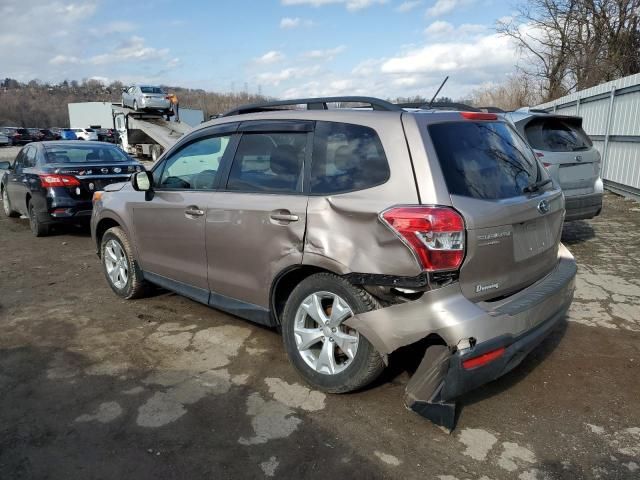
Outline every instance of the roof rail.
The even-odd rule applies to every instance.
[[[475,107],[471,106],[467,104],[456,102],[433,102],[430,106],[429,103],[419,102],[406,102],[395,104],[404,109],[406,108],[411,109],[440,110],[467,111],[476,112],[480,112],[481,110]]]
[[[306,105],[308,110],[328,110],[327,103],[362,103],[370,105],[373,110],[382,111],[402,111],[403,109],[399,106],[378,98],[362,96],[339,96],[335,97],[324,97],[284,100],[244,105],[228,111],[221,116],[228,116],[283,109],[277,107],[282,107],[298,105]]]

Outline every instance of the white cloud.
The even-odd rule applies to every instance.
[[[337,47],[329,49],[321,49],[308,51],[303,54],[304,57],[314,59],[320,59],[328,61],[332,60],[335,56],[341,53],[346,50],[346,47],[343,45]]]
[[[395,8],[396,11],[402,13],[406,13],[411,11],[423,4],[422,0],[407,0],[409,1],[405,1],[399,5]]]
[[[428,8],[426,13],[428,17],[436,17],[441,16],[447,14],[460,7],[468,5],[474,2],[476,0],[437,0],[435,4],[432,7]]]
[[[425,30],[425,34],[432,36],[440,36],[445,34],[449,34],[454,31],[454,26],[450,23],[446,21],[438,20],[429,25]]]
[[[285,29],[292,29],[300,27],[309,27],[313,25],[313,22],[310,20],[302,19],[298,17],[293,18],[291,17],[285,17],[280,20],[280,28]]]
[[[302,68],[290,67],[277,72],[267,72],[257,75],[258,82],[270,85],[277,86],[286,81],[294,79],[298,79],[315,75],[321,70],[318,66],[312,67]]]
[[[82,62],[81,61],[78,57],[74,56],[61,55],[57,55],[52,58],[48,61],[52,65],[77,64]]]
[[[254,59],[255,63],[265,65],[273,64],[281,61],[286,57],[283,53],[279,51],[272,50],[259,57]]]
[[[453,42],[429,44],[423,47],[385,61],[381,68],[382,73],[401,74],[408,74],[436,72],[443,72],[460,75],[478,72],[493,73],[497,75],[513,69],[517,51],[512,41],[507,37],[497,34],[492,34],[470,42]]]
[[[169,53],[169,49],[158,49],[151,47],[145,45],[145,40],[141,37],[133,36],[123,42],[110,52],[93,56],[89,59],[89,63],[96,65],[133,61],[139,62],[144,61],[162,59],[166,59]]]
[[[425,32],[426,35],[432,38],[448,38],[457,40],[486,35],[489,30],[487,26],[479,24],[464,24],[456,26],[446,21],[440,20],[436,20],[426,27]]]
[[[373,5],[386,3],[386,0],[281,0],[282,5],[289,6],[294,6],[305,5],[317,7],[334,4],[344,4],[349,11],[355,11],[367,8]]]
[[[108,8],[107,4],[99,0],[0,0],[0,59],[3,75],[23,81],[39,78],[48,82],[56,82],[65,79],[79,79],[92,77],[119,78],[148,75],[150,70],[163,68],[171,58],[168,49],[152,46],[137,37],[133,37],[112,50],[113,40],[109,42],[106,34],[121,39],[128,32],[135,31],[136,25],[128,21],[107,21],[99,14],[98,6]],[[17,48],[20,52],[19,56],[15,54]]]

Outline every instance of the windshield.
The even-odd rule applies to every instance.
[[[462,121],[430,125],[429,130],[445,179],[450,194],[485,199],[502,199],[522,195],[524,188],[540,179],[538,163],[528,145],[504,122],[478,122]]]
[[[159,87],[140,87],[142,93],[149,94],[164,94],[164,91]]]
[[[105,145],[94,145],[90,146],[60,146],[48,147],[46,150],[46,163],[66,163],[70,164],[83,163],[97,163],[126,162],[132,160],[124,152],[117,147]]]

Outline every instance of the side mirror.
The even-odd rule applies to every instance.
[[[126,87],[124,87],[121,89],[123,93],[126,93],[128,90],[128,88]]]
[[[148,172],[144,171],[134,174],[131,178],[132,185],[135,191],[143,191],[147,192],[152,190],[152,180]]]
[[[0,170],[11,170],[12,168],[12,164],[8,161],[0,161]]]

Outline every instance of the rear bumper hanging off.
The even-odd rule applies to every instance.
[[[400,347],[414,343],[431,334],[439,335],[447,345],[429,346],[419,367],[406,387],[405,402],[408,408],[451,430],[455,425],[455,398],[501,376],[513,369],[563,320],[573,298],[577,268],[575,261],[567,249],[560,245],[558,262],[554,270],[534,284],[504,300],[490,304],[486,302],[473,303],[463,296],[458,285],[452,285],[425,293],[421,299],[354,316],[345,323],[358,330],[383,354],[388,354]],[[490,352],[489,361],[467,362]]]

